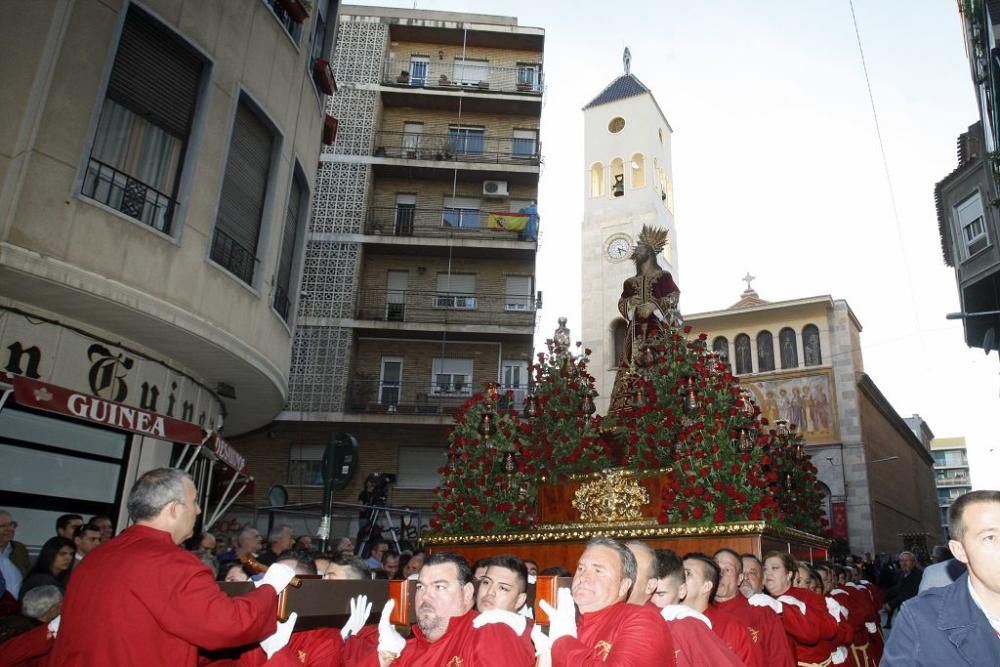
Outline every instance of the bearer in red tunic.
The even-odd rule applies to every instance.
[[[542,659],[546,658],[545,654],[550,648],[552,666],[557,667],[645,665],[675,666],[674,647],[669,629],[654,608],[626,603],[629,590],[636,578],[636,563],[631,551],[610,538],[598,537],[590,540],[579,560],[571,591],[560,589],[557,606],[553,608],[543,601],[542,605],[550,619],[548,641],[539,641],[539,633],[532,634]],[[578,625],[573,602],[583,614]]]
[[[405,641],[388,622],[393,606],[392,600],[384,607],[379,625],[379,639],[377,652],[369,655],[364,664],[369,667],[404,667],[413,666],[446,667],[529,667],[535,664],[534,651],[526,629],[527,619],[510,611],[494,610],[481,614],[473,609],[474,589],[471,570],[463,557],[448,553],[435,553],[427,559],[420,571],[415,594],[415,604],[418,623],[412,628],[413,637]]]
[[[287,585],[294,573],[286,566],[272,565],[255,591],[232,599],[220,590],[210,570],[191,553],[176,546],[191,536],[196,517],[200,512],[192,479],[181,471],[163,468],[145,473],[131,489],[127,506],[134,525],[78,563],[63,604],[60,628],[49,659],[52,665],[150,665],[195,666],[199,647],[212,650],[255,643],[276,632],[277,594]]]

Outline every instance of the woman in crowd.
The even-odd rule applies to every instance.
[[[807,667],[814,665],[826,665],[837,647],[833,641],[838,631],[838,625],[829,612],[823,597],[805,588],[792,585],[798,565],[793,557],[785,552],[772,551],[765,555],[763,582],[766,591],[781,604],[780,616],[789,642],[799,665]]]
[[[45,542],[33,567],[29,572],[21,588],[20,595],[22,600],[26,592],[36,587],[46,585],[54,585],[58,587],[61,593],[65,593],[66,587],[75,559],[76,548],[72,540],[56,535]]]

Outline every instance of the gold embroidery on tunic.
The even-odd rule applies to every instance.
[[[606,641],[598,641],[594,648],[595,655],[603,661],[606,661],[612,649],[612,644]]]
[[[307,664],[307,655],[305,651],[299,650],[297,653],[298,660],[303,664]]]
[[[760,634],[759,630],[751,626],[747,626],[752,638],[753,643],[758,643],[758,639]]]
[[[464,661],[460,657],[454,656],[447,662],[446,667],[462,667]]]

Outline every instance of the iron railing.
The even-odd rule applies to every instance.
[[[289,318],[289,314],[291,303],[286,287],[278,283],[275,288],[273,303],[273,307],[281,316],[287,322]]]
[[[82,194],[164,233],[169,234],[176,201],[167,195],[103,162],[90,158],[82,189]]]
[[[252,283],[256,260],[255,255],[233,238],[220,229],[216,227],[213,238],[210,256],[212,260],[219,264],[248,284]]]
[[[407,60],[403,59],[388,59],[384,65],[382,80],[384,84],[405,86],[417,88],[459,89],[488,92],[515,92],[538,96],[543,93],[543,74],[539,64],[525,64],[512,67],[493,66],[486,63]]]
[[[448,134],[430,134],[390,131],[380,131],[376,133],[374,156],[411,159],[535,165],[540,164],[540,144],[536,138],[504,137],[487,136],[485,132],[470,131],[464,128]]]
[[[405,206],[373,207],[368,209],[365,230],[366,234],[378,234],[398,236],[415,236],[490,239],[509,241],[514,240],[535,240],[524,237],[524,232],[520,233],[487,228],[489,211],[476,211],[467,209],[429,208],[417,208]]]
[[[435,385],[429,377],[426,382],[404,381],[385,381],[365,379],[353,379],[348,382],[345,407],[348,412],[360,412],[396,415],[429,415],[454,414],[482,384],[473,382],[459,390],[446,390]],[[520,411],[528,389],[522,386],[514,387],[499,386],[498,390],[500,394],[499,409],[510,407]]]
[[[515,296],[495,294],[408,290],[363,289],[358,292],[358,319],[418,323],[516,326],[533,327],[539,298],[533,295]]]

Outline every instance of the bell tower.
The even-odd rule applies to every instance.
[[[636,271],[630,256],[643,225],[664,228],[669,232],[667,245],[657,259],[663,269],[669,271],[683,291],[683,286],[678,277],[671,158],[671,127],[650,91],[631,71],[631,55],[627,47],[623,55],[624,73],[615,79],[584,107],[584,212],[582,232],[582,343],[592,350],[592,368],[599,396],[596,405],[599,412],[606,414],[614,382],[617,357],[624,339],[625,323],[617,309],[623,282]]]

